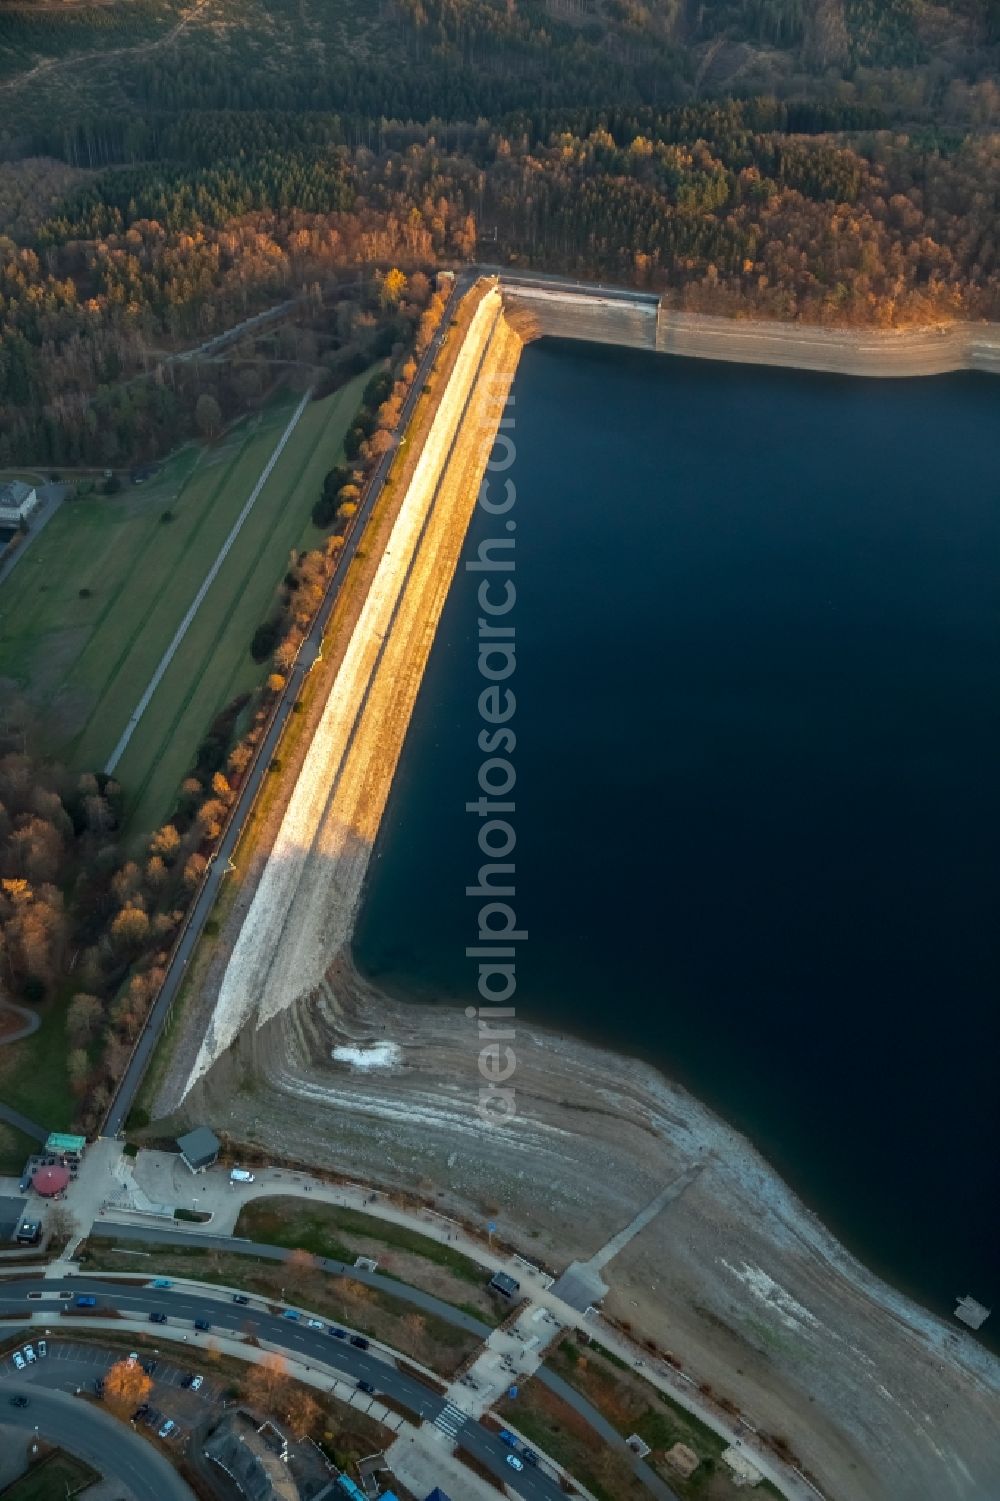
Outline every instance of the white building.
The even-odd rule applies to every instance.
[[[15,480],[0,484],[0,525],[19,526],[28,517],[38,504],[38,497],[35,488],[20,481]]]

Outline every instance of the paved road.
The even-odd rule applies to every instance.
[[[137,1242],[154,1242],[165,1247],[190,1246],[275,1261],[285,1261],[291,1252],[284,1248],[243,1239],[208,1235],[194,1231],[180,1231],[161,1229],[156,1226],[123,1225],[98,1221],[93,1226],[90,1235],[118,1243]],[[493,1332],[493,1327],[432,1295],[412,1286],[334,1259],[319,1258],[320,1269],[331,1274],[343,1274],[412,1304],[484,1340]]]
[[[184,972],[214,904],[244,824],[307,675],[318,656],[325,631],[350,566],[357,551],[395,455],[395,447],[383,455],[376,468],[315,621],[298,655],[270,728],[245,779],[229,823],[176,948],[165,979],[108,1111],[102,1134],[116,1137],[122,1130],[183,979]],[[404,433],[458,302],[469,281],[459,277],[440,323],[421,361],[401,413],[399,431]]]
[[[40,503],[30,518],[28,532],[18,547],[0,567],[0,585],[4,582],[18,564],[24,559],[34,542],[62,504],[68,492],[68,485],[57,482],[36,485]]]
[[[175,1286],[167,1290],[103,1280],[98,1276],[79,1276],[63,1280],[28,1277],[16,1284],[0,1283],[0,1317],[51,1311],[50,1327],[57,1321],[78,1333],[88,1315],[57,1314],[58,1303],[41,1304],[28,1299],[29,1292],[90,1294],[98,1298],[98,1314],[112,1310],[141,1319],[153,1311],[166,1312],[171,1326],[191,1327],[196,1318],[208,1319],[216,1331],[236,1337],[251,1330],[258,1339],[281,1348],[300,1361],[334,1369],[346,1381],[368,1380],[376,1391],[400,1403],[441,1429],[443,1441],[453,1440],[470,1451],[499,1478],[503,1479],[526,1501],[564,1501],[559,1485],[539,1470],[528,1468],[518,1474],[507,1465],[508,1448],[482,1425],[460,1414],[461,1422],[449,1422],[446,1400],[374,1351],[363,1351],[321,1332],[271,1313],[265,1300],[254,1296],[246,1307],[199,1290]],[[144,1496],[171,1496],[154,1488],[138,1492]],[[153,1338],[162,1326],[149,1326]]]
[[[8,1381],[4,1383],[5,1393],[11,1396],[20,1393],[29,1397],[30,1405],[23,1409],[5,1406],[2,1413],[3,1426],[20,1429],[29,1435],[36,1429],[41,1437],[83,1459],[103,1474],[112,1476],[138,1497],[167,1501],[195,1501],[194,1494],[166,1459],[129,1428],[91,1404],[85,1404],[62,1391],[41,1390],[37,1382]]]
[[[284,1248],[237,1238],[210,1236],[194,1231],[179,1231],[134,1225],[98,1223],[92,1227],[91,1235],[119,1243],[151,1241],[165,1245],[188,1245],[276,1261],[285,1260],[290,1253]],[[586,1398],[543,1365],[533,1377],[574,1408],[608,1445],[617,1450],[645,1487],[661,1501],[679,1501],[675,1493],[646,1465],[631,1453],[616,1430]],[[385,1277],[329,1258],[319,1258],[319,1266],[327,1273],[348,1275],[354,1279],[384,1291],[484,1340],[493,1332],[492,1327],[435,1296],[401,1282],[387,1282]]]
[[[42,1144],[46,1143],[49,1133],[48,1129],[30,1119],[6,1104],[0,1103],[0,1119]]]

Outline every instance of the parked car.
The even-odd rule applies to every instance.
[[[96,1307],[97,1303],[96,1297],[92,1295],[78,1295],[75,1299],[75,1306],[90,1308]]]
[[[153,1375],[157,1368],[157,1361],[154,1359],[149,1359],[142,1362],[143,1369],[147,1375]]]
[[[147,1417],[150,1409],[149,1404],[145,1402],[138,1406],[131,1416],[131,1422],[135,1423]]]
[[[247,1170],[238,1168],[233,1168],[230,1174],[230,1183],[250,1184],[255,1182],[255,1175],[251,1172]]]
[[[29,1343],[23,1347],[23,1352],[26,1359],[29,1364],[36,1362],[37,1357],[33,1345]]]
[[[285,1309],[282,1315],[284,1319],[292,1321],[298,1321],[300,1317],[298,1311],[291,1309]]]
[[[151,1285],[154,1289],[167,1289],[173,1286],[170,1279],[164,1278],[156,1278]]]
[[[26,1362],[20,1350],[13,1352],[12,1359],[14,1366],[19,1371],[25,1370]]]
[[[375,1395],[375,1387],[368,1380],[359,1379],[357,1382],[357,1389],[370,1395]]]
[[[309,1318],[307,1321],[307,1327],[320,1330],[324,1329],[323,1321],[316,1318]]]
[[[207,1319],[201,1318],[194,1319],[194,1329],[204,1332],[211,1330],[211,1324]]]
[[[500,1429],[498,1436],[501,1441],[513,1448],[517,1447],[517,1440],[514,1434],[505,1429]]]
[[[193,1376],[190,1383],[190,1389],[195,1392],[200,1391],[204,1383],[204,1377],[200,1374],[198,1374]]]
[[[167,1323],[167,1315],[160,1311],[152,1311],[149,1315],[149,1321],[158,1325],[162,1325]]]
[[[170,1438],[177,1428],[176,1422],[171,1419],[167,1419],[158,1431],[158,1437],[163,1440]]]
[[[29,1398],[23,1395],[17,1395],[10,1398],[10,1406],[21,1409],[29,1407]]]
[[[534,1467],[539,1464],[539,1459],[536,1452],[529,1448],[524,1448],[522,1452],[522,1456],[525,1462]]]
[[[345,1329],[335,1326],[329,1326],[328,1332],[332,1337],[344,1340],[348,1339],[347,1332]]]
[[[370,1344],[369,1340],[361,1336],[356,1335],[350,1337],[350,1344],[362,1350],[367,1350]]]
[[[127,1358],[127,1364],[134,1365],[138,1360],[138,1353],[135,1351],[131,1351]]]
[[[524,1467],[522,1460],[516,1455],[511,1453],[506,1456],[506,1461],[509,1466],[516,1471],[522,1471]]]
[[[105,1383],[103,1378],[96,1378],[93,1384],[93,1388],[95,1395],[99,1398],[104,1399]]]
[[[47,1340],[43,1338],[37,1341],[37,1350],[40,1358],[46,1358],[48,1353],[47,1344]]]
[[[235,1304],[248,1305],[250,1301],[249,1297],[240,1293],[233,1293],[232,1300]]]

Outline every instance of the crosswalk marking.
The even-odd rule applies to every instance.
[[[449,1437],[454,1438],[467,1421],[467,1414],[448,1401],[445,1406],[437,1415],[434,1420],[434,1424]]]

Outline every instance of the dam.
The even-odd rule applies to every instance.
[[[934,375],[969,369],[1000,373],[1000,328],[992,324],[962,324],[901,330],[861,330],[721,317],[673,309],[663,297],[574,283],[547,282],[506,273],[500,278],[505,304],[516,326],[525,333],[633,348],[686,357],[875,377]]]
[[[820,1480],[850,1454],[857,1501],[912,1494],[971,1501],[996,1490],[997,1468],[980,1440],[995,1418],[998,1376],[981,1334],[958,1333],[890,1283],[939,1308],[967,1286],[996,1303],[988,1242],[955,1173],[956,1141],[985,1139],[990,1055],[966,1061],[960,1093],[944,1101],[917,1142],[906,1104],[940,1047],[940,1001],[979,996],[994,888],[955,879],[959,869],[987,870],[997,735],[990,694],[964,691],[984,657],[1000,540],[990,504],[996,463],[993,389],[975,372],[924,382],[739,370],[703,338],[700,360],[653,359],[665,317],[654,297],[577,297],[586,342],[565,337],[572,288],[479,285],[434,379],[438,406],[428,464],[408,470],[371,601],[351,636],[262,875],[220,938],[225,969],[196,1067],[157,1101],[258,1150],[433,1199],[441,1212],[486,1223],[558,1268],[586,1261],[695,1162],[706,1168],[607,1268],[608,1308],[673,1351],[687,1370],[789,1441]],[[455,569],[484,536],[475,494],[510,389],[518,503],[518,900],[531,936],[517,971],[517,1119],[487,1130],[475,1115],[478,1043],[469,1017],[468,898],[475,838],[464,804],[475,791],[476,601]],[[925,330],[917,341],[865,334],[858,359],[880,373],[917,374],[913,361],[968,358]],[[933,894],[948,963],[929,951],[923,871],[945,876]],[[860,790],[841,772],[878,752]],[[832,359],[819,330],[801,357]]]

